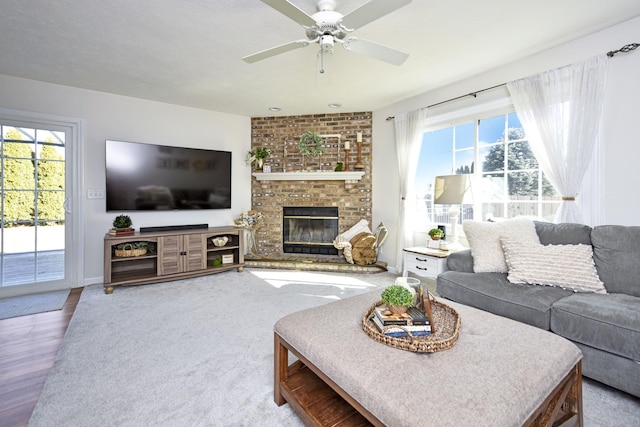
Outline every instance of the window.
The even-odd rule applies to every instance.
[[[474,205],[463,205],[459,221],[472,219],[486,220],[492,217],[510,218],[520,215],[533,216],[551,220],[559,206],[561,198],[541,171],[527,140],[525,132],[515,112],[486,118],[473,119],[457,124],[429,129],[424,134],[415,185],[417,197],[416,210],[425,214],[429,223],[448,223],[448,205],[433,205],[433,187],[436,175],[474,174]]]

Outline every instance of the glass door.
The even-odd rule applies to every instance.
[[[70,213],[67,193],[69,186],[67,156],[71,130],[62,126],[4,121],[0,123],[0,134],[1,174],[0,189],[2,198],[0,208],[2,215],[0,226],[0,296],[7,296],[62,289],[71,287],[68,246]]]

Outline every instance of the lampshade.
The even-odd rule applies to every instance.
[[[434,204],[466,204],[473,203],[473,198],[471,188],[471,175],[467,174],[462,174],[458,175],[450,175],[438,176],[435,178],[434,195]]]

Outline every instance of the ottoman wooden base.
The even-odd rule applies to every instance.
[[[566,427],[583,425],[582,410],[582,369],[580,360],[574,368],[561,382],[552,393],[526,423],[525,426],[561,426]]]

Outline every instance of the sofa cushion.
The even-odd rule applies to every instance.
[[[508,282],[506,273],[464,273],[452,271],[447,271],[437,276],[437,292],[442,297],[532,325],[547,330],[550,326],[550,311],[553,303],[573,293],[566,289],[515,284]]]
[[[473,273],[473,259],[470,248],[469,249],[463,250],[451,253],[447,258],[446,265],[447,263],[447,269],[460,272],[466,272]]]
[[[638,361],[640,361],[640,298],[622,294],[615,294],[601,295],[580,293],[574,294],[555,303],[551,310],[551,330],[567,339]]]
[[[608,292],[615,293],[622,293],[640,297],[640,226],[603,225],[594,227],[591,236],[594,252],[594,259],[600,278],[604,283]]]
[[[502,243],[508,268],[508,280],[513,283],[553,286],[557,286],[579,292],[590,292],[607,293],[599,278],[594,264],[592,246],[583,244],[573,245],[548,245],[524,243],[508,239],[502,239]]]
[[[541,244],[545,245],[560,244],[582,244],[591,245],[591,237],[590,237],[592,229],[587,225],[571,223],[563,223],[557,224],[545,222],[534,221],[537,234]]]
[[[498,272],[507,273],[507,268],[501,243],[501,238],[506,238],[517,239],[524,242],[536,243],[540,243],[533,220],[522,218],[513,218],[498,222],[464,221],[463,228],[470,245],[474,262],[474,272]]]

